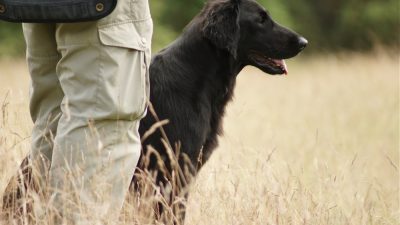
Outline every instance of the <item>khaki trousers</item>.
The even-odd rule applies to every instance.
[[[40,184],[49,188],[49,200],[48,207],[56,217],[57,223],[88,224],[115,222],[123,204],[132,176],[140,155],[141,147],[138,129],[140,119],[145,115],[147,98],[149,93],[148,68],[150,60],[150,51],[152,31],[152,22],[147,0],[121,0],[112,14],[98,21],[92,22],[64,24],[24,24],[23,29],[27,47],[27,59],[32,81],[30,103],[30,111],[34,124],[32,135],[32,149],[30,155],[35,171],[41,175]]]

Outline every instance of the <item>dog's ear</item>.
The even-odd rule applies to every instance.
[[[213,43],[216,47],[228,50],[236,59],[238,42],[240,37],[239,16],[239,10],[240,0],[216,0],[209,2],[209,4],[204,15],[204,22],[202,27],[203,35]]]

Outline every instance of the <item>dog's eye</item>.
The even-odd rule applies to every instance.
[[[261,12],[260,15],[260,23],[263,24],[268,20],[268,16],[266,12]]]

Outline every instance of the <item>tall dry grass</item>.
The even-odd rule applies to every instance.
[[[391,54],[380,51],[370,55],[348,54],[293,59],[289,63],[290,76],[269,76],[253,68],[247,68],[239,75],[234,101],[229,105],[224,123],[226,132],[220,139],[220,145],[192,185],[188,205],[186,224],[245,224],[298,225],[375,224],[399,224],[399,78],[399,53]],[[29,148],[29,133],[32,125],[28,113],[28,76],[24,61],[0,62],[0,103],[2,107],[0,117],[0,194]],[[144,212],[146,200],[131,195],[125,206],[120,220],[120,224],[152,224]]]

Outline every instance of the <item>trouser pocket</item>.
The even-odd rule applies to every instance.
[[[104,48],[101,52],[100,60],[101,68],[99,79],[102,81],[98,83],[105,86],[100,87],[100,92],[103,90],[110,93],[99,94],[97,104],[100,111],[107,112],[118,119],[126,119],[130,120],[142,118],[146,110],[146,103],[149,96],[149,70],[150,52],[152,29],[152,20],[147,20],[138,22],[129,22],[121,24],[112,24],[99,27],[99,39]]]

